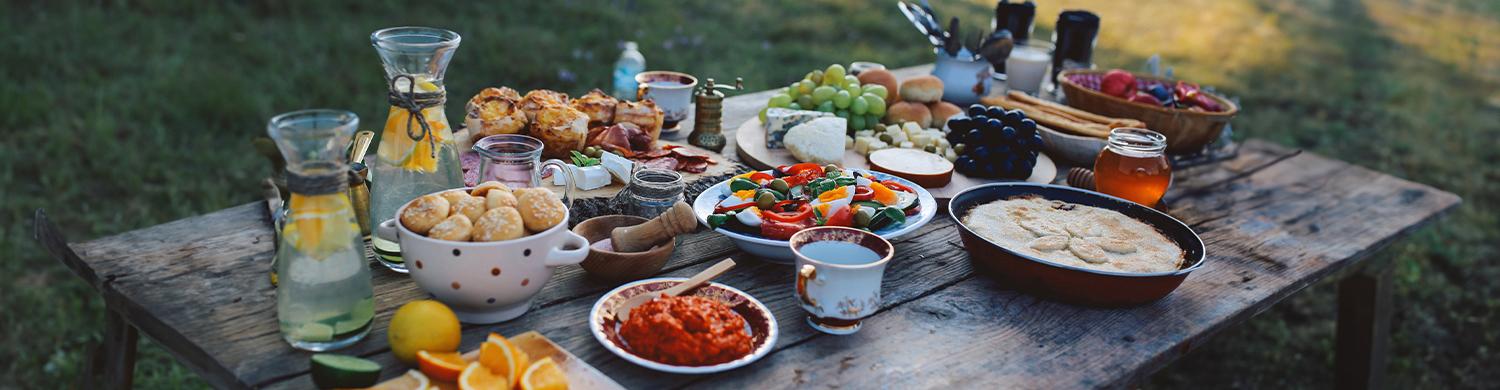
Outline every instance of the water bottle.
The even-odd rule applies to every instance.
[[[645,58],[638,50],[638,45],[632,41],[626,41],[624,45],[624,50],[621,56],[615,63],[613,73],[613,93],[616,98],[630,100],[635,100],[638,86],[634,76],[645,70]]]

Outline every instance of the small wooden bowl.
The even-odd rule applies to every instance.
[[[580,265],[589,274],[602,280],[617,282],[627,282],[651,277],[661,270],[675,249],[675,238],[643,252],[620,252],[601,250],[592,246],[587,256]],[[608,215],[588,219],[575,226],[571,231],[583,237],[591,244],[609,238],[613,228],[637,225],[649,220],[643,217],[624,215]]]

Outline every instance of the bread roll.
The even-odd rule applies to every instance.
[[[525,235],[524,222],[519,212],[514,207],[499,207],[487,211],[475,222],[471,239],[476,242],[484,242],[499,241],[519,238]]]
[[[932,118],[933,127],[941,128],[946,121],[952,116],[962,113],[963,110],[955,104],[939,101],[941,102],[932,103],[928,105]]]
[[[433,239],[464,242],[470,239],[473,226],[469,218],[462,214],[456,214],[450,216],[432,228],[428,233],[428,237]]]
[[[474,196],[485,197],[490,190],[500,190],[506,192],[510,192],[511,190],[508,186],[498,181],[492,181],[494,180],[481,183],[473,188],[470,192],[470,195]]]
[[[443,196],[436,194],[429,194],[416,199],[404,208],[399,218],[401,223],[409,230],[415,233],[426,235],[435,226],[447,218],[450,211],[450,204]]]
[[[901,124],[907,122],[914,122],[919,126],[923,128],[927,128],[931,127],[932,121],[932,115],[928,107],[924,104],[906,101],[902,101],[890,106],[887,110],[887,121],[893,124]]]
[[[517,199],[517,209],[520,213],[525,226],[528,231],[535,232],[543,231],[563,222],[567,215],[567,207],[546,188],[524,188],[513,191]]]
[[[892,105],[899,100],[899,85],[895,76],[889,70],[883,69],[872,69],[861,72],[857,77],[861,84],[869,84],[873,83],[882,85],[887,89],[888,93],[886,97],[887,106]]]
[[[469,217],[470,222],[476,220],[487,210],[485,198],[471,196],[464,194],[462,198],[456,203],[451,203],[450,215],[463,215]]]
[[[902,100],[910,102],[928,103],[932,103],[940,101],[943,95],[943,84],[941,80],[935,76],[927,75],[916,77],[907,80],[901,84],[899,93]]]
[[[531,126],[530,135],[542,141],[544,145],[543,150],[543,157],[550,158],[567,159],[571,151],[584,149],[588,130],[587,124],[590,117],[566,104],[552,104],[541,108]]]
[[[492,209],[500,207],[515,207],[517,204],[517,200],[512,191],[506,190],[504,191],[496,189],[487,192],[485,197],[486,201],[485,205],[487,209]]]

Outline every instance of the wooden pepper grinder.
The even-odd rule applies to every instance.
[[[722,133],[722,102],[726,95],[718,89],[731,90],[743,90],[743,79],[737,77],[734,86],[716,85],[714,79],[708,78],[705,83],[695,94],[695,121],[693,130],[688,137],[688,142],[692,145],[716,152],[721,152],[726,144],[726,140]]]
[[[667,211],[654,219],[638,225],[614,228],[611,233],[611,241],[616,252],[640,252],[654,247],[657,243],[672,239],[678,235],[696,230],[698,222],[694,215],[692,207],[683,202],[677,202]]]

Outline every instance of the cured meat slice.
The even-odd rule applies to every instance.
[[[678,168],[679,162],[676,158],[670,157],[660,157],[641,162],[647,167],[658,169],[671,170],[675,170]]]

